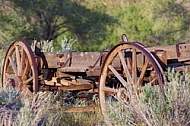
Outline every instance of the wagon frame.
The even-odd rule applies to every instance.
[[[177,71],[183,71],[187,68],[189,68],[190,60],[190,43],[180,43],[175,45],[160,47],[147,47],[138,42],[128,42],[126,35],[122,35],[122,39],[120,43],[113,47],[110,51],[100,52],[42,52],[40,42],[34,42],[35,50],[33,52],[28,43],[24,41],[16,41],[11,44],[6,53],[3,65],[2,78],[2,86],[5,90],[7,86],[18,87],[20,91],[24,92],[28,95],[33,95],[39,91],[49,91],[78,92],[78,97],[83,98],[87,98],[86,94],[93,93],[99,93],[101,111],[104,116],[106,111],[105,100],[107,96],[112,95],[122,94],[123,90],[126,90],[126,85],[133,85],[142,86],[146,83],[150,83],[153,85],[158,85],[162,94],[163,90],[163,85],[167,80],[165,76],[165,72],[168,67],[174,68]]]

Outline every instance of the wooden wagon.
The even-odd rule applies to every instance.
[[[39,91],[64,91],[77,92],[84,95],[79,95],[79,97],[85,97],[85,94],[94,93],[99,93],[100,105],[103,115],[105,112],[105,100],[107,95],[121,93],[121,89],[126,89],[125,84],[144,86],[144,84],[149,83],[159,86],[162,92],[163,85],[166,81],[165,72],[168,67],[174,68],[177,71],[184,71],[185,67],[189,68],[190,60],[190,43],[180,43],[175,45],[160,47],[146,47],[142,44],[138,42],[128,42],[126,36],[122,34],[122,39],[120,43],[115,46],[108,52],[69,52],[42,52],[40,42],[35,42],[35,50],[33,51],[27,42],[21,41],[16,41],[11,44],[5,56],[4,61],[2,75],[2,87],[5,88],[10,85],[16,87],[30,95],[37,93]]]

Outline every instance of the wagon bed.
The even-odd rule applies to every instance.
[[[190,68],[190,43],[180,43],[175,45],[159,47],[147,47],[138,42],[128,42],[126,37],[124,34],[120,43],[113,47],[110,51],[96,52],[41,52],[41,44],[38,42],[34,43],[35,47],[34,53],[31,49],[28,43],[23,41],[16,41],[11,44],[6,54],[3,66],[2,79],[3,88],[10,86],[18,87],[20,91],[24,91],[31,96],[39,91],[61,91],[65,92],[69,91],[73,92],[77,92],[77,96],[81,98],[85,98],[89,101],[87,94],[92,93],[99,93],[100,105],[103,115],[106,109],[105,104],[105,100],[107,96],[120,94],[130,85],[144,86],[147,82],[153,85],[158,85],[160,89],[160,92],[163,92],[163,85],[167,80],[165,76],[168,67],[174,68],[177,71],[183,71]]]

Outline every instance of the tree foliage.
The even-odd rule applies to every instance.
[[[189,39],[188,35],[189,33],[190,28],[189,25],[190,22],[189,21],[190,10],[186,6],[188,2],[184,0],[185,1],[169,0],[162,0],[158,1],[146,0],[146,3],[145,1],[141,1],[139,4],[143,6],[142,11],[141,11],[149,20],[153,24],[152,29],[152,34],[149,35],[148,40],[148,41],[152,43],[156,43],[158,45],[166,45],[175,43],[179,42],[188,41]]]
[[[4,0],[0,1],[0,49],[2,48],[6,48],[8,43],[9,43],[17,39],[21,39],[24,35],[25,36],[27,35],[24,33],[31,31],[28,28],[28,27],[27,23],[24,23],[24,18],[21,14],[16,12],[17,8],[15,8],[13,7],[13,3],[10,1],[2,1]]]
[[[78,40],[73,46],[74,50],[83,51],[96,51],[109,49],[119,42],[123,33],[127,34],[129,41],[138,41],[148,45],[155,46],[172,44],[185,41],[189,41],[190,35],[189,21],[190,19],[190,5],[188,4],[188,0],[143,0],[135,1],[137,0],[124,0],[120,1],[116,0],[106,0],[102,1],[98,0],[48,0],[32,0],[28,1],[24,0],[0,0],[0,43],[10,42],[16,39],[25,39],[29,42],[35,38],[42,40],[52,40],[58,51],[62,40],[66,36],[70,38]]]

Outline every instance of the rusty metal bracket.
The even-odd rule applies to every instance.
[[[92,66],[90,66],[91,69],[95,67],[96,66],[98,62],[101,58],[103,54],[103,52],[100,52],[100,56],[98,58]]]
[[[72,52],[69,53],[69,58],[64,62],[57,62],[58,68],[63,67],[65,67],[68,62],[70,61],[71,61],[72,58]],[[62,58],[64,55],[64,53],[59,53],[58,52],[57,57]],[[71,64],[71,62],[70,62],[69,67]]]
[[[64,55],[64,53],[59,53],[58,52],[57,57],[62,58]]]
[[[181,54],[180,53],[179,45],[181,44],[176,44],[176,49],[177,57],[180,57]]]
[[[64,67],[65,66],[65,62],[57,62],[58,67]]]

